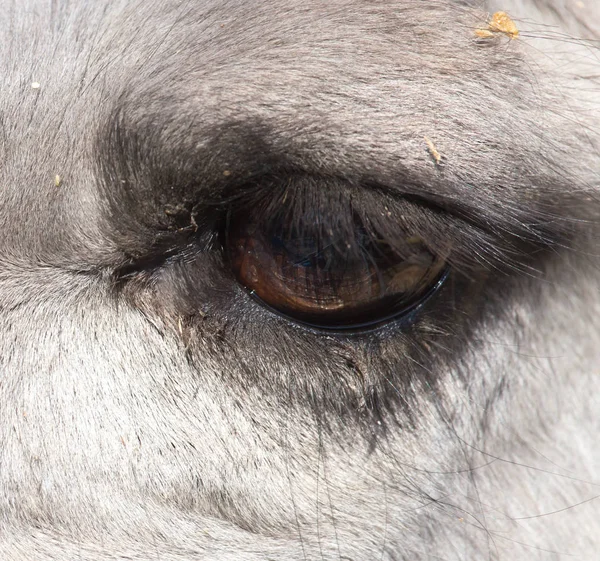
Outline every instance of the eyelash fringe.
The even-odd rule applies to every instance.
[[[247,185],[221,203],[227,208],[228,216],[236,212],[251,213],[266,227],[275,227],[283,221],[300,237],[307,236],[320,239],[320,243],[345,243],[347,250],[360,253],[364,248],[356,244],[358,227],[367,235],[367,242],[386,244],[400,254],[405,251],[407,238],[418,237],[433,255],[444,255],[451,267],[468,276],[475,269],[485,268],[510,273],[537,274],[530,257],[542,248],[553,244],[553,237],[524,224],[520,228],[479,223],[475,217],[460,209],[445,209],[431,202],[388,192],[382,189],[353,185],[341,179],[300,175],[296,176],[259,178],[255,183]]]

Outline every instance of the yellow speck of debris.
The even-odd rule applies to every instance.
[[[507,36],[511,39],[516,39],[519,35],[518,29],[515,23],[506,12],[498,11],[493,14],[485,29],[476,29],[475,34],[477,37],[486,39],[492,37],[497,33],[501,33]]]
[[[62,179],[60,175],[55,175],[54,182],[54,183],[56,187],[60,187],[62,182]]]
[[[493,14],[492,18],[489,24],[489,28],[491,31],[503,33],[513,39],[517,38],[519,34],[518,28],[514,22],[506,12],[499,11]]]
[[[229,170],[224,170],[223,172],[223,176],[227,177],[231,175],[231,171]]]
[[[40,83],[38,82],[32,82],[31,84],[31,88],[34,89],[39,89],[40,87]]]
[[[440,165],[441,163],[442,157],[441,155],[434,144],[428,137],[424,137],[424,139],[427,145],[429,151],[434,160],[435,160],[436,164]]]

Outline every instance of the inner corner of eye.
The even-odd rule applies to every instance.
[[[304,208],[301,217],[290,213],[269,214],[239,211],[231,216],[226,228],[224,246],[230,265],[238,283],[247,289],[261,304],[292,321],[328,330],[343,330],[369,328],[397,319],[415,310],[441,286],[447,269],[446,257],[433,252],[417,233],[399,231],[393,236],[383,236],[372,228],[366,228],[360,219],[318,214]]]

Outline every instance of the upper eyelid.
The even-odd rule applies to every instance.
[[[519,200],[512,185],[467,185],[453,173],[433,169],[424,141],[420,149],[425,155],[419,166],[406,166],[400,163],[388,170],[386,162],[379,162],[366,152],[363,157],[365,169],[361,171],[361,161],[349,169],[322,168],[308,159],[298,168],[300,154],[283,154],[267,142],[265,137],[270,134],[269,127],[258,123],[224,123],[211,133],[205,130],[201,147],[193,150],[182,148],[170,154],[160,154],[165,147],[149,145],[128,129],[125,123],[114,124],[110,140],[103,139],[99,148],[107,198],[117,204],[135,200],[145,209],[150,201],[156,206],[175,206],[184,203],[197,207],[209,207],[228,198],[228,194],[237,190],[241,193],[251,185],[274,179],[284,182],[296,175],[313,177],[317,180],[335,178],[352,183],[366,190],[382,190],[393,196],[401,196],[459,213],[465,218],[476,220],[479,216],[483,225],[497,223],[499,229],[514,230],[517,235],[519,226],[536,219],[540,206],[560,217],[563,206],[558,198],[551,200],[538,188],[521,191],[536,193],[536,199]],[[569,189],[560,189],[556,186],[552,193],[568,193]],[[492,190],[504,193],[502,197],[497,196]]]

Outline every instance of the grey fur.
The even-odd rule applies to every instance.
[[[600,297],[598,277],[598,217],[600,213],[600,4],[595,0],[507,0],[501,4],[445,0],[332,0],[68,1],[1,1],[0,53],[0,559],[9,561],[198,560],[592,560],[600,558]],[[204,218],[200,230],[210,227],[211,205],[231,184],[269,172],[285,182],[284,170],[300,171],[333,190],[340,183],[385,187],[391,200],[404,193],[453,210],[465,221],[447,234],[456,245],[455,280],[410,326],[392,326],[365,336],[340,337],[299,328],[259,307],[231,279],[218,250],[192,251],[174,232],[167,209],[182,208]],[[510,12],[522,32],[519,38],[475,39],[474,32],[498,8]],[[429,137],[444,156],[443,167],[434,163],[423,137]],[[425,212],[415,225],[436,235],[438,223]],[[166,250],[171,257],[147,264],[146,256]]]

